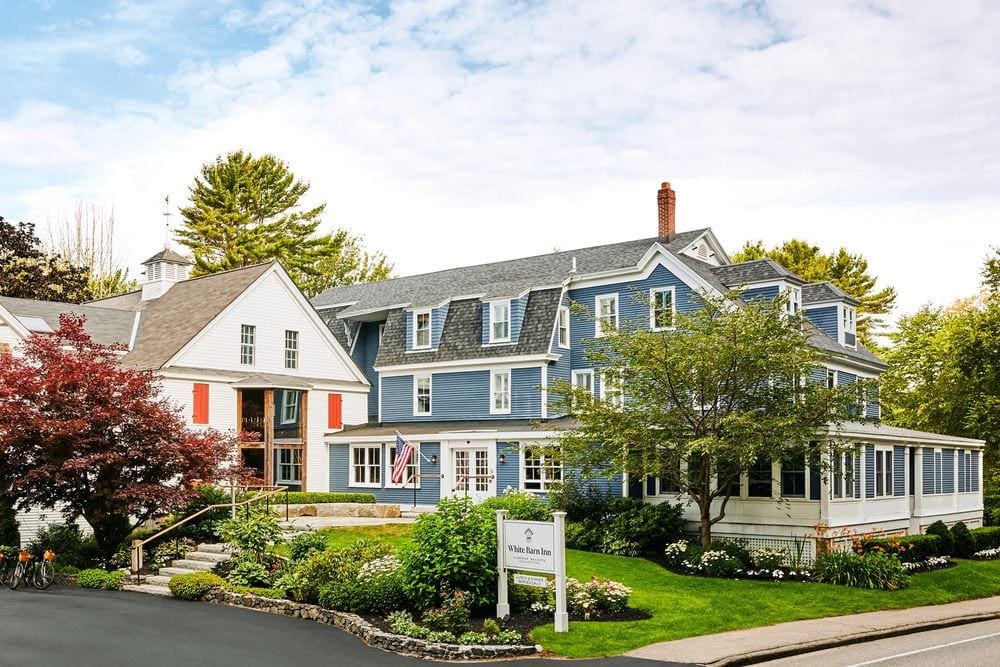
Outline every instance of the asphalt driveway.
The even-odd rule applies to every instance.
[[[98,666],[117,665],[174,666],[179,664],[252,666],[259,665],[317,665],[412,666],[429,664],[427,660],[405,657],[371,648],[355,637],[331,626],[237,608],[160,598],[136,593],[100,591],[54,586],[47,591],[0,589],[0,664]],[[574,665],[621,667],[647,667],[665,664],[623,656],[609,659],[573,661]],[[568,664],[563,661],[532,659],[506,663],[526,667],[549,667]]]

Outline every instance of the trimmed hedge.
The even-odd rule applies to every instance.
[[[340,503],[357,503],[374,504],[378,501],[373,493],[344,493],[322,492],[287,492],[287,503],[292,504]],[[283,504],[286,498],[286,494],[278,494],[272,497],[272,502]]]
[[[943,555],[941,546],[942,540],[939,535],[929,534],[898,536],[865,540],[861,542],[861,552],[865,554],[879,552],[897,555],[901,562],[921,562],[929,558]]]
[[[117,570],[111,571],[95,568],[85,569],[77,573],[77,584],[81,587],[91,589],[98,589],[119,590],[121,587],[121,582],[124,576],[124,572]]]
[[[969,530],[975,545],[975,551],[980,551],[988,549],[1000,547],[1000,526],[988,526]]]
[[[929,535],[937,535],[941,537],[940,554],[941,556],[953,555],[955,546],[953,537],[951,532],[945,523],[941,520],[937,520],[928,526],[925,532]]]
[[[218,587],[224,587],[226,581],[212,572],[201,571],[185,574],[175,575],[169,580],[168,587],[175,598],[186,600],[198,600],[211,590]]]

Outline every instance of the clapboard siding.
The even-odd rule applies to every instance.
[[[755,300],[772,300],[778,297],[780,292],[778,286],[770,286],[766,287],[750,288],[742,291],[740,295],[743,300],[748,303]]]
[[[415,421],[541,418],[541,408],[539,387],[541,383],[541,366],[528,368],[516,368],[511,370],[511,414],[490,414],[491,394],[490,382],[491,374],[490,370],[437,373],[431,374],[431,415],[413,415],[413,375],[382,377],[382,419],[387,422],[400,421]]]
[[[520,489],[521,454],[519,442],[497,441],[497,458],[494,462],[496,473],[496,485],[497,495],[501,495],[509,488],[515,490]],[[498,457],[502,454],[505,458],[505,462],[501,464]]]
[[[571,382],[571,351],[558,346],[558,330],[555,329],[550,349],[551,353],[558,355],[558,360],[549,364],[547,372],[548,387],[551,387],[561,380],[567,383]],[[560,398],[549,391],[547,398],[548,402],[548,417],[552,418],[563,415],[566,410],[557,410],[555,406]]]
[[[397,503],[401,505],[411,505],[415,496],[412,487],[387,487],[386,484],[390,479],[391,470],[389,466],[390,450],[395,447],[395,440],[387,438],[387,442],[382,444],[382,475],[383,485],[379,487],[354,487],[349,485],[350,465],[350,445],[329,445],[329,459],[328,478],[330,491],[347,492],[373,493],[379,503]],[[439,442],[414,442],[419,445],[420,459],[420,474],[429,476],[421,477],[416,494],[416,504],[437,504],[441,497],[441,462]],[[437,456],[435,464],[429,460]],[[374,446],[367,442],[364,446]]]
[[[380,342],[379,329],[385,322],[362,322],[359,327],[357,340],[353,348],[352,358],[371,384],[371,389],[368,396],[367,416],[377,418],[378,412],[378,386],[379,378],[378,374],[374,369],[375,360],[377,356]]]
[[[815,308],[806,308],[804,311],[805,316],[821,331],[826,335],[835,340],[839,341],[839,334],[838,327],[839,325],[838,306],[826,306]]]

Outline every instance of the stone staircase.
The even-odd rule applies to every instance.
[[[139,592],[167,597],[173,596],[168,587],[169,580],[175,575],[191,573],[198,571],[211,571],[218,563],[228,561],[231,556],[229,552],[230,547],[226,544],[200,544],[184,558],[171,561],[170,566],[161,568],[157,575],[147,575],[142,577],[142,583],[137,584],[133,583],[122,585],[122,590]]]

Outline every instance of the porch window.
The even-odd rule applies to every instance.
[[[531,491],[548,491],[552,484],[559,484],[562,480],[562,464],[558,457],[543,452],[537,448],[525,447],[524,454],[523,489]]]
[[[253,365],[255,362],[255,349],[256,329],[255,325],[242,324],[241,327],[240,350],[240,361],[241,365]]]
[[[893,452],[890,450],[875,450],[875,496],[893,496]]]
[[[651,290],[650,307],[650,328],[654,330],[660,330],[673,327],[674,323],[675,310],[674,291],[674,287],[665,287]]]
[[[278,449],[278,468],[277,483],[282,485],[289,484],[296,485],[301,484],[301,450],[297,449]]]
[[[597,318],[595,336],[600,337],[618,328],[618,294],[610,294],[608,295],[601,295],[596,297],[596,310]]]
[[[770,459],[762,456],[760,456],[748,470],[748,495],[751,497],[759,497],[770,498],[772,495],[772,464]]]
[[[718,488],[722,489],[729,479],[728,495],[735,498],[739,498],[741,494],[741,476],[738,470],[729,462],[720,462],[718,467],[717,476],[717,482]]]
[[[834,498],[854,498],[855,470],[854,472],[855,452],[848,452],[835,452],[833,455],[833,463],[830,474],[831,478],[831,496]]]
[[[509,414],[511,410],[511,372],[508,368],[501,370],[495,370],[491,372],[491,399],[490,414]]]
[[[285,330],[284,368],[289,369],[298,369],[299,347],[299,331]]]
[[[490,342],[507,342],[511,340],[510,329],[510,300],[491,302],[490,307]]]
[[[804,498],[806,494],[805,482],[806,478],[805,469],[805,458],[804,454],[795,454],[783,458],[781,465],[781,493],[783,497],[796,498]]]
[[[423,376],[415,376],[414,381],[414,415],[431,415],[431,402],[432,382],[430,374]]]
[[[363,446],[351,445],[352,474],[350,486],[356,486],[377,487],[381,486],[381,467],[382,449],[381,445],[371,446]]]

